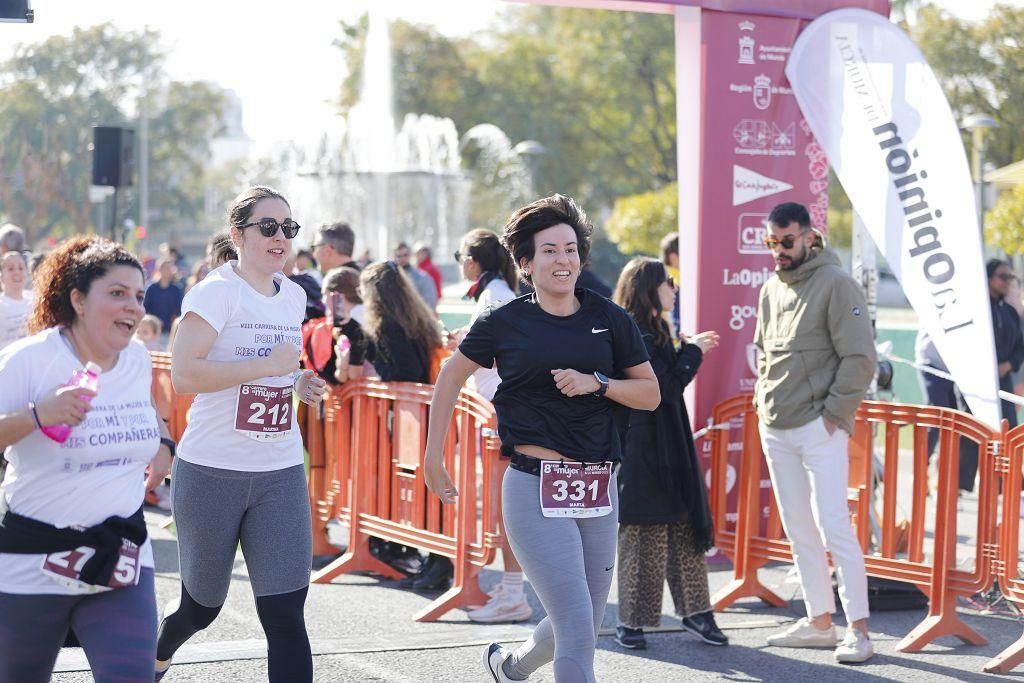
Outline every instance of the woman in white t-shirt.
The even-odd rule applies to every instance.
[[[143,314],[144,279],[142,265],[120,245],[96,237],[79,237],[67,241],[46,258],[36,278],[41,297],[29,325],[35,333],[0,350],[0,449],[6,448],[10,463],[0,500],[0,681],[47,682],[67,632],[72,629],[83,646],[96,680],[145,680],[152,675],[157,623],[152,552],[141,510],[146,487],[153,489],[168,473],[173,444],[152,403],[150,354],[131,337]],[[89,362],[99,366],[98,391],[64,385]],[[49,435],[58,424],[72,427],[60,444]]]
[[[518,282],[515,265],[496,233],[483,229],[474,229],[463,237],[459,250],[455,252],[455,260],[460,265],[463,277],[473,283],[465,296],[477,301],[469,326],[488,308],[497,307],[515,298]],[[534,614],[523,589],[523,571],[503,535],[502,555],[504,570],[501,581],[485,605],[468,613],[470,620],[481,623],[525,622]],[[500,382],[497,369],[480,367],[472,374],[472,388],[491,401]],[[470,328],[459,329],[452,337],[453,350],[462,340]]]
[[[12,251],[4,254],[0,259],[0,283],[2,290],[0,297],[0,351],[11,343],[27,336],[27,321],[32,308],[33,298],[31,289],[24,289],[28,278],[27,262],[22,252]]]
[[[284,197],[272,188],[255,186],[236,197],[228,213],[228,224],[239,257],[211,271],[183,300],[181,322],[173,345],[172,378],[176,391],[196,394],[173,468],[171,497],[178,538],[182,582],[180,598],[166,606],[158,637],[156,681],[164,676],[174,652],[190,637],[213,622],[226,598],[237,546],[241,545],[256,601],[257,611],[268,641],[269,681],[312,681],[312,659],[303,614],[311,567],[311,524],[302,442],[293,414],[293,394],[314,407],[321,402],[326,383],[311,371],[297,372],[306,299],[305,291],[281,273],[299,228]]]

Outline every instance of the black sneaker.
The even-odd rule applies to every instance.
[[[729,640],[717,625],[714,618],[713,612],[707,611],[683,618],[681,621],[682,628],[701,639],[705,643],[717,646],[725,646],[729,644]]]
[[[623,626],[617,626],[615,633],[615,641],[621,646],[628,649],[646,649],[647,645],[643,629],[636,629]]]

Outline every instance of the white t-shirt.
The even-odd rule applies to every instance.
[[[502,277],[495,277],[486,287],[477,301],[469,326],[473,324],[482,312],[492,306],[497,307],[517,297]],[[491,401],[501,380],[496,368],[482,368],[474,372],[473,379],[476,391]]]
[[[10,462],[1,491],[12,512],[59,527],[98,525],[111,516],[129,517],[141,507],[144,495],[144,470],[159,449],[159,420],[151,399],[152,366],[149,352],[134,340],[120,354],[114,368],[99,375],[99,394],[91,401],[91,410],[63,444],[58,444],[37,430],[9,447],[6,456]],[[66,382],[83,366],[55,327],[15,343],[0,352],[0,414],[23,410],[29,401],[38,401],[47,393]],[[0,554],[0,592],[16,594],[76,594],[46,577],[40,570],[45,555]],[[152,546],[148,538],[140,552],[141,567],[153,567]]]
[[[210,361],[237,362],[265,356],[280,342],[289,341],[301,350],[301,330],[306,304],[306,293],[301,287],[279,273],[273,276],[280,289],[274,296],[266,296],[258,292],[235,272],[236,261],[230,261],[212,271],[189,291],[182,302],[182,317],[191,312],[199,316],[219,333],[207,356]],[[193,464],[238,471],[263,472],[281,469],[304,463],[302,440],[294,419],[292,400],[287,400],[287,412],[275,413],[274,419],[290,427],[279,441],[257,441],[235,430],[240,396],[244,401],[243,387],[257,385],[274,389],[293,386],[292,376],[266,377],[216,392],[198,394],[191,407],[187,426],[177,450],[177,456]],[[265,421],[271,417],[265,415],[257,419]]]
[[[34,301],[31,290],[25,290],[20,300],[10,298],[5,295],[0,295],[0,350],[17,340],[22,339],[28,336],[27,323]]]

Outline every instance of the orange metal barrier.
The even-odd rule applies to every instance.
[[[995,519],[997,510],[996,457],[1002,448],[1003,437],[969,415],[947,409],[865,401],[857,413],[854,433],[850,441],[850,507],[857,535],[866,553],[872,533],[871,501],[873,474],[873,426],[878,425],[883,444],[877,452],[882,464],[881,511],[878,521],[878,551],[865,555],[867,575],[912,583],[929,596],[929,615],[901,641],[897,649],[913,653],[940,636],[953,635],[968,643],[985,644],[985,640],[961,620],[955,611],[957,595],[969,596],[992,585],[994,561],[998,554]],[[757,597],[774,606],[784,605],[783,599],[761,583],[756,570],[769,561],[793,562],[789,540],[784,540],[775,500],[771,499],[766,533],[760,532],[760,487],[762,454],[757,419],[748,394],[721,402],[713,411],[713,423],[730,423],[742,430],[742,453],[735,485],[740,487],[735,531],[726,531],[725,506],[730,430],[712,431],[711,491],[709,495],[716,531],[716,545],[734,562],[733,580],[713,597],[714,608],[720,611],[742,597]],[[979,506],[973,569],[956,568],[956,525],[959,449],[964,438],[979,444]],[[913,482],[907,527],[898,526],[896,517],[900,429],[912,430]],[[932,553],[925,555],[928,483],[927,433],[930,426],[941,430],[937,452],[939,472]],[[906,557],[898,552],[903,538],[907,545]],[[1024,587],[1018,587],[1023,600]]]
[[[1022,467],[1024,463],[1024,425],[1007,432],[1003,452],[995,458],[995,470],[1001,476],[1002,492],[1002,512],[999,541],[1001,551],[993,562],[994,570],[997,575],[1002,594],[1024,611],[1024,586],[1019,559],[1020,542]],[[994,673],[1007,673],[1024,661],[1024,635],[983,666],[984,671]]]
[[[500,460],[493,407],[479,395],[464,389],[460,394],[445,445],[444,460],[460,494],[455,506],[444,506],[425,486],[422,467],[432,386],[412,383],[383,383],[362,379],[332,391],[331,404],[326,412],[322,482],[310,488],[317,501],[314,535],[323,535],[325,521],[336,517],[348,522],[351,533],[347,552],[313,577],[314,582],[327,583],[340,574],[353,571],[371,571],[390,578],[401,578],[401,574],[371,555],[368,542],[371,536],[413,546],[451,558],[455,567],[453,587],[413,617],[419,621],[432,621],[454,608],[487,601],[476,580],[479,570],[491,562],[500,543],[499,483],[506,463]]]
[[[151,352],[153,368],[153,392],[158,412],[162,418],[166,421],[171,438],[175,441],[180,441],[187,423],[187,415],[195,395],[175,393],[171,381],[171,354],[164,352]]]

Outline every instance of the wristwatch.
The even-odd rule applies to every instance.
[[[596,371],[593,374],[594,378],[598,381],[599,387],[597,391],[593,392],[593,395],[597,397],[603,397],[609,388],[609,378],[600,372]]]
[[[159,442],[163,445],[167,446],[170,451],[172,457],[176,457],[176,442],[171,439],[165,437],[161,437]]]

